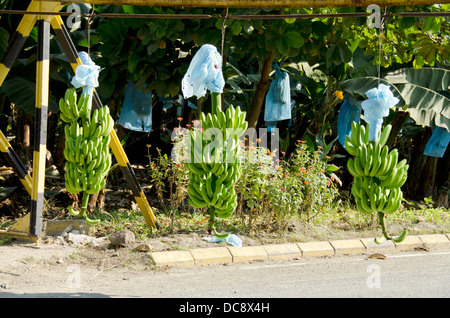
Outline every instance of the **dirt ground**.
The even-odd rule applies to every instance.
[[[200,247],[226,246],[226,242],[216,243],[208,243],[202,239],[208,233],[196,232],[187,234],[183,233],[177,233],[162,237],[133,242],[127,246],[119,247],[112,246],[107,238],[97,238],[96,243],[80,244],[75,244],[57,237],[46,237],[36,243],[23,243],[16,241],[10,241],[0,244],[0,298],[33,297],[93,297],[97,298],[108,297],[144,297],[149,292],[146,288],[151,288],[152,277],[164,282],[163,274],[172,277],[178,275],[180,270],[186,275],[186,270],[168,267],[156,267],[151,258],[151,252],[169,250],[184,250]],[[331,234],[328,239],[351,238],[362,238],[361,233],[342,233],[322,228],[311,228],[308,236],[313,237],[314,232],[318,239],[327,232]],[[251,238],[239,234],[244,246],[259,245],[269,242],[277,242],[294,239],[296,235],[280,239],[275,239],[268,237]],[[217,272],[225,265],[208,265],[207,270],[201,267],[189,269],[198,274],[203,270]],[[414,232],[419,232],[426,228],[428,234],[433,226],[429,224],[420,224]],[[287,260],[291,263],[296,260]],[[142,284],[143,280],[149,283]]]

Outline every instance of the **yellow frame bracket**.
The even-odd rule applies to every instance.
[[[1,86],[36,22],[38,22],[38,55],[36,70],[36,118],[32,177],[28,174],[4,135],[0,130],[0,150],[9,160],[18,174],[21,181],[31,196],[31,212],[11,227],[10,231],[0,231],[0,236],[6,232],[13,236],[37,238],[41,234],[42,226],[42,210],[45,203],[44,195],[45,179],[45,161],[47,130],[49,79],[49,48],[50,24],[54,30],[71,64],[74,71],[81,62],[75,47],[59,15],[42,15],[26,14],[22,19],[7,48],[0,62],[0,86]],[[129,185],[147,224],[152,227],[158,227],[157,221],[132,169],[125,152],[115,131],[111,130],[111,136],[110,147]],[[59,12],[63,6],[61,2],[33,0],[26,10],[32,12]],[[98,108],[103,107],[97,93],[95,91],[93,107]]]

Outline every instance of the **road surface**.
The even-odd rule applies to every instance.
[[[294,260],[255,262],[239,264],[172,268],[161,270],[135,270],[126,266],[100,271],[94,266],[73,265],[68,262],[58,265],[23,261],[3,265],[0,269],[0,297],[132,297],[161,298],[224,298],[228,299],[251,298],[271,299],[276,298],[343,297],[404,297],[408,298],[421,297],[433,297],[446,298],[450,297],[450,248],[427,251],[415,251],[387,253],[387,259],[372,259],[364,255],[335,256],[324,258],[301,258]]]

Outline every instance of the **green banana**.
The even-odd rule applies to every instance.
[[[355,169],[359,176],[363,176],[365,175],[364,170],[360,161],[360,157],[355,157],[354,160],[354,165]]]
[[[359,147],[361,145],[360,134],[360,127],[362,126],[354,121],[352,123],[352,128],[350,136],[351,142],[355,147]]]
[[[347,162],[347,168],[351,175],[355,177],[360,177],[365,176],[358,171],[357,171],[355,167],[353,158],[349,158]]]
[[[386,143],[388,139],[392,129],[392,125],[388,124],[390,125],[385,126],[381,133],[380,132],[380,136],[377,142],[380,146],[382,148]]]
[[[393,167],[389,173],[382,181],[380,184],[380,186],[388,188],[396,181],[397,181],[397,175],[399,170],[395,167]]]
[[[351,138],[347,135],[345,136],[345,140],[344,142],[346,150],[352,155],[355,156],[357,155],[358,148],[351,142]]]
[[[389,164],[389,159],[387,158],[388,152],[388,146],[383,146],[380,155],[380,159],[379,157],[380,164],[378,168],[374,169],[375,170],[373,174],[373,176],[371,172],[371,176],[374,177],[378,177],[383,176]]]

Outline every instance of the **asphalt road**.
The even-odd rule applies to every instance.
[[[289,261],[265,262],[239,265],[206,267],[198,269],[180,269],[165,276],[156,275],[152,280],[156,288],[148,291],[147,295],[151,297],[216,297],[235,298],[244,297],[281,298],[331,297],[450,297],[450,249],[429,252],[412,252],[398,253],[389,256],[385,259],[370,259],[363,255],[301,259]]]
[[[135,271],[125,268],[101,272],[90,272],[82,267],[78,269],[80,275],[77,280],[71,280],[78,271],[72,269],[61,267],[61,273],[51,269],[53,280],[48,279],[45,272],[40,271],[39,280],[34,281],[30,274],[32,270],[18,274],[16,282],[13,269],[2,274],[11,281],[9,288],[0,290],[0,297],[116,297],[181,298],[197,299],[197,303],[203,298],[216,298],[227,299],[228,304],[246,298],[259,298],[267,302],[274,298],[308,298],[312,297],[343,298],[393,297],[416,298],[450,298],[450,248],[430,251],[398,252],[388,254],[387,259],[371,259],[364,255],[335,256],[326,258],[300,258],[295,260],[255,262],[242,264],[203,266],[165,269],[161,271]],[[180,304],[175,304],[172,310],[183,310],[184,302],[180,300]]]

